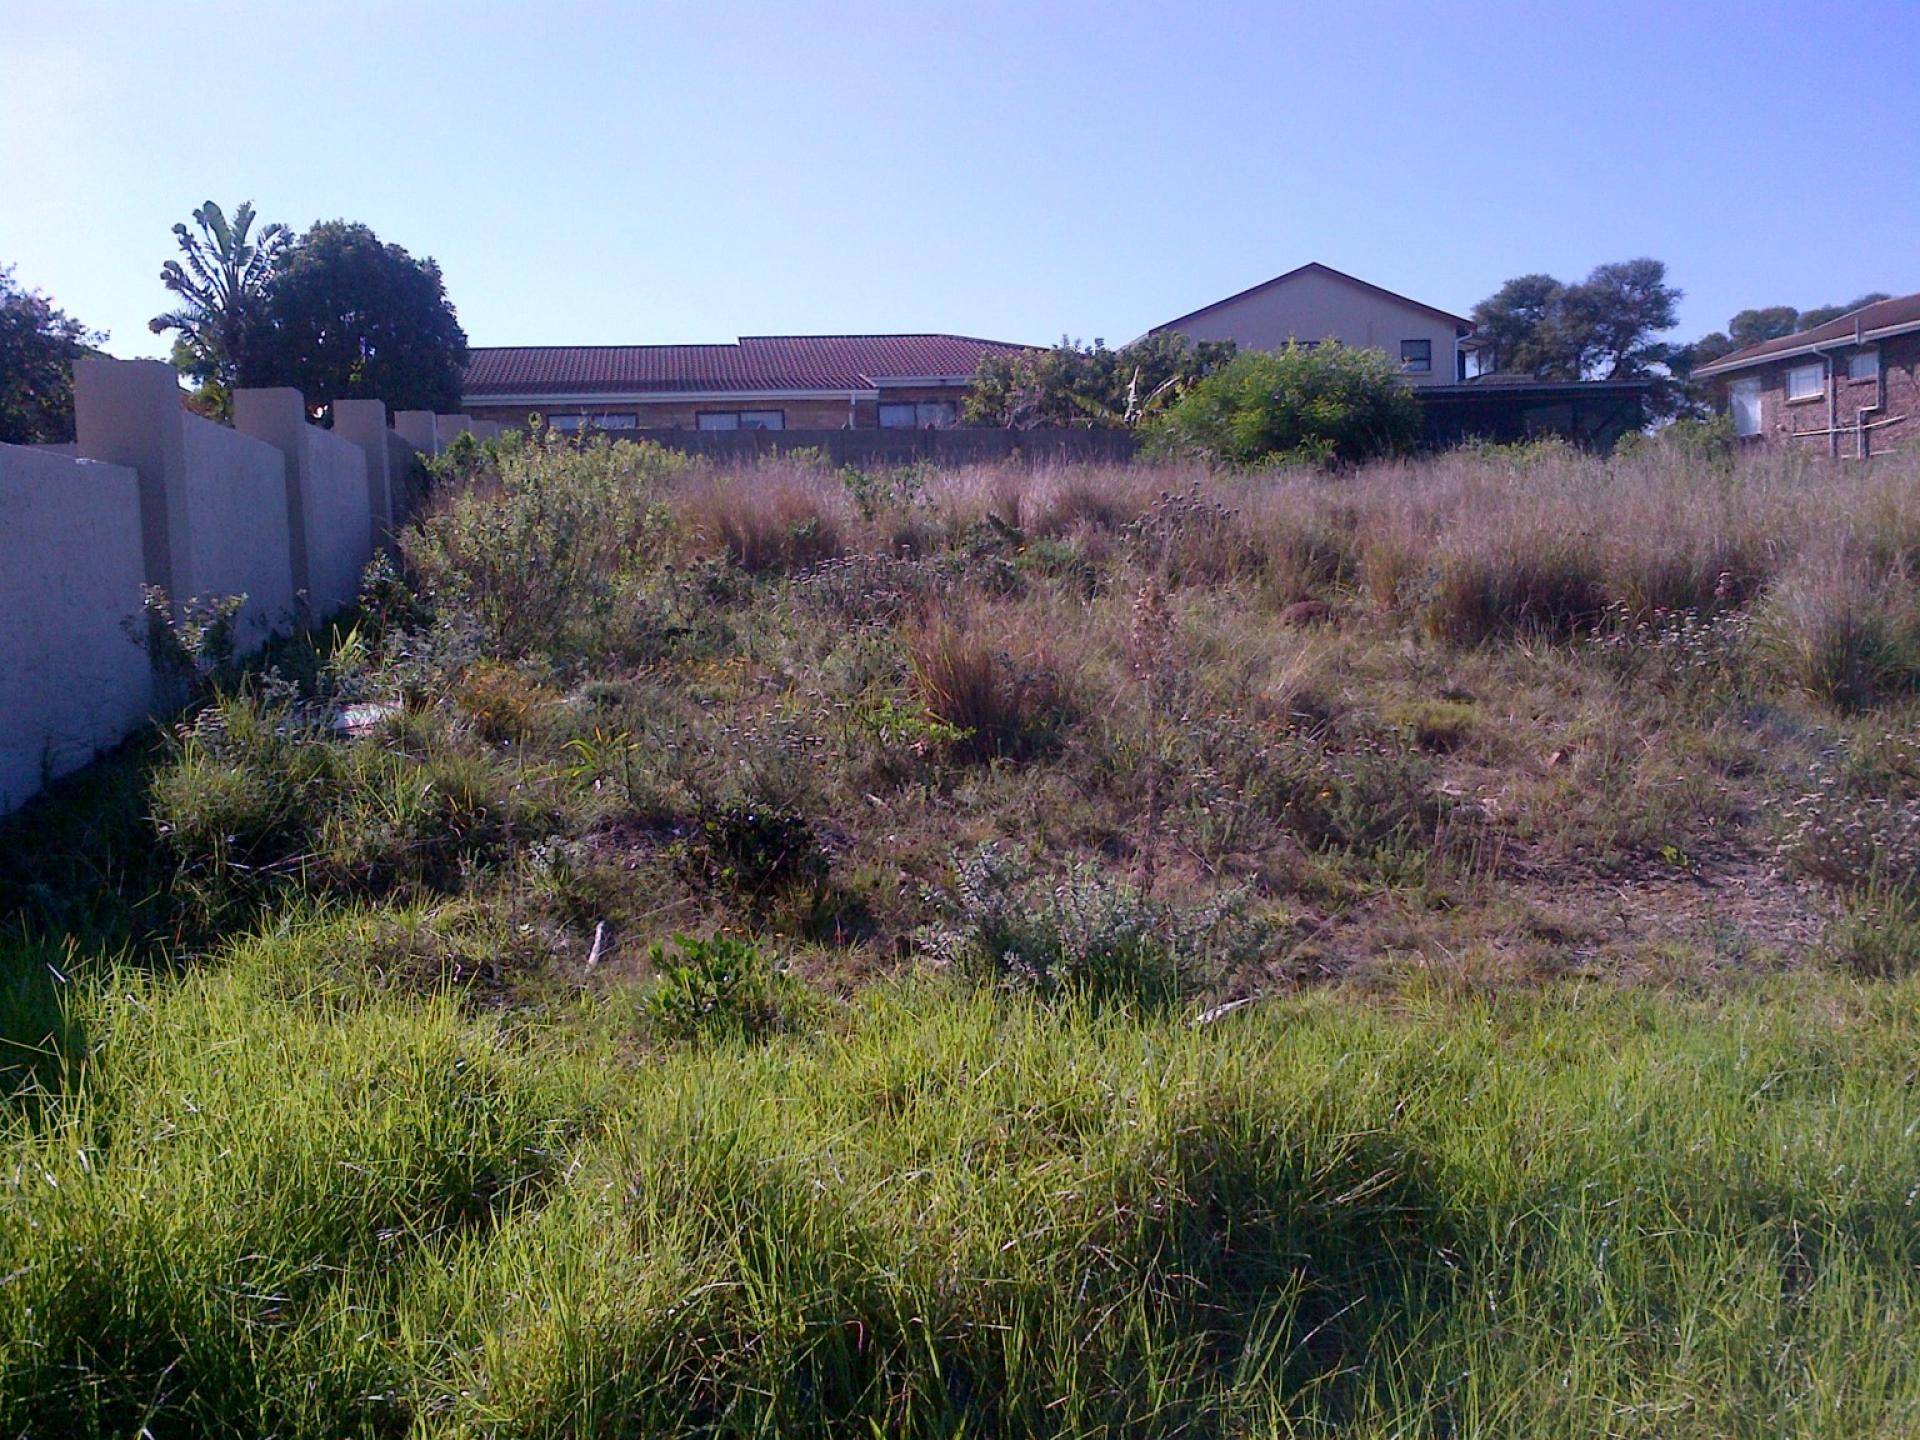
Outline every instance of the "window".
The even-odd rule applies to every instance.
[[[703,411],[698,413],[696,419],[698,429],[704,431],[766,430],[776,431],[784,429],[784,412],[780,410],[741,410],[737,411]]]
[[[573,433],[589,426],[601,430],[629,430],[637,428],[637,417],[632,414],[596,414],[592,415],[557,415],[548,417],[547,423],[552,429],[565,433]]]
[[[1761,381],[1758,377],[1734,380],[1729,387],[1729,408],[1736,437],[1751,437],[1761,433]]]
[[[1400,351],[1402,370],[1412,373],[1430,373],[1432,369],[1432,341],[1428,339],[1408,339],[1401,342]]]
[[[1862,381],[1878,379],[1880,371],[1880,357],[1877,349],[1863,349],[1851,353],[1848,358],[1848,379],[1852,381]]]
[[[1788,400],[1798,400],[1818,396],[1824,392],[1824,366],[1820,361],[1796,366],[1789,369],[1786,376],[1786,395]]]
[[[956,408],[953,401],[882,402],[878,407],[878,423],[881,428],[947,428],[955,424]]]

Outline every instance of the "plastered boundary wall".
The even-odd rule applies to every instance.
[[[403,512],[416,453],[437,453],[468,422],[424,412],[423,446],[386,425],[386,406],[377,399],[336,402],[332,431],[307,424],[303,398],[294,390],[237,391],[233,430],[186,412],[174,370],[157,361],[82,360],[75,364],[76,445],[37,447],[0,446],[0,815],[17,808],[50,781],[81,767],[150,720],[161,697],[141,645],[142,586],[162,587],[177,607],[244,594],[235,640],[243,653],[352,604],[365,563],[409,517]]]

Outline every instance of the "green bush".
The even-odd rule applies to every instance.
[[[1355,463],[1410,450],[1420,434],[1421,411],[1412,391],[1384,352],[1329,342],[1310,347],[1292,344],[1281,350],[1243,352],[1189,389],[1156,426],[1161,443],[1176,451],[1199,455],[1221,463],[1252,465],[1280,459],[1318,465]]]
[[[1159,903],[1094,865],[1078,864],[1053,883],[1040,878],[1025,851],[988,844],[955,859],[953,891],[934,898],[945,912],[944,923],[922,934],[928,952],[971,980],[1053,1001],[1072,1000],[1153,1008],[1173,1004],[1197,991],[1211,968],[1241,950],[1254,935],[1243,914],[1243,896],[1236,891],[1205,907],[1185,908]]]
[[[795,1026],[807,1011],[805,988],[751,942],[728,937],[706,939],[675,935],[672,953],[661,943],[650,947],[649,956],[658,978],[641,1002],[650,1031],[659,1039],[681,1043],[760,1039]]]

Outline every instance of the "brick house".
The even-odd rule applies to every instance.
[[[1028,348],[1007,343],[942,334],[741,337],[735,344],[695,345],[483,347],[472,349],[461,406],[473,418],[523,426],[534,412],[560,428],[730,430],[946,427],[958,423],[964,396],[983,355]]]
[[[1861,458],[1880,454],[1920,437],[1920,293],[1874,303],[1808,330],[1750,346],[1695,369],[1694,378],[1711,382],[1716,402],[1731,415],[1736,436],[1747,444],[1794,447],[1831,456]]]

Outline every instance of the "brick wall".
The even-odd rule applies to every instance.
[[[1876,455],[1920,440],[1920,335],[1907,335],[1879,341],[1880,373],[1876,379],[1849,380],[1845,351],[1834,356],[1834,405],[1831,413],[1825,388],[1809,398],[1789,400],[1786,393],[1786,373],[1795,366],[1820,361],[1820,356],[1798,356],[1719,378],[1719,393],[1723,406],[1733,380],[1757,377],[1761,382],[1761,431],[1750,443],[1794,447],[1820,454],[1834,453],[1834,437],[1827,434],[1830,412],[1841,429],[1836,452],[1845,459],[1861,454],[1863,438],[1854,428],[1862,410],[1870,427],[1863,435],[1867,453]]]
[[[877,401],[863,397],[850,402],[844,394],[805,399],[757,400],[749,396],[725,400],[626,402],[584,400],[546,406],[472,404],[465,412],[476,420],[490,420],[505,426],[525,426],[530,410],[546,415],[636,415],[638,428],[698,430],[701,413],[737,410],[777,410],[783,413],[785,429],[877,428]],[[881,397],[888,401],[950,400],[958,413],[964,401],[965,389],[957,387],[890,387]]]

